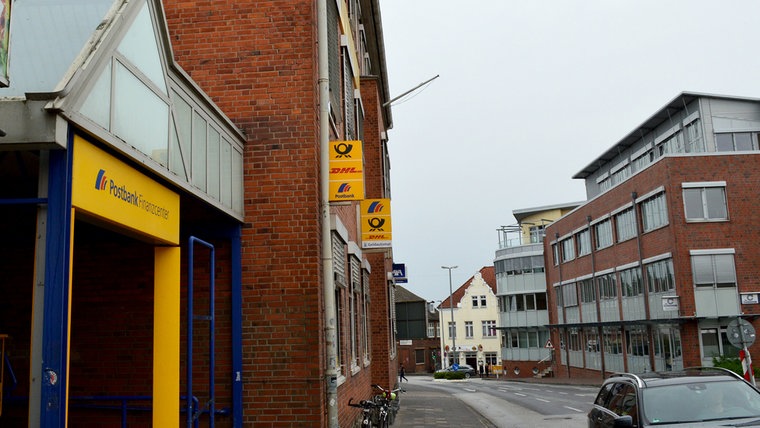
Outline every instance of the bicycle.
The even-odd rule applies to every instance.
[[[374,396],[373,401],[379,404],[377,419],[379,427],[384,428],[394,423],[396,415],[400,407],[400,403],[398,393],[403,392],[403,388],[399,388],[392,390],[387,390],[377,384],[373,384],[372,387],[380,390],[380,394]]]
[[[372,401],[362,400],[357,403],[352,403],[353,398],[349,398],[348,406],[360,408],[362,409],[362,421],[361,423],[362,427],[370,427],[377,426],[373,424],[373,416],[379,405]]]

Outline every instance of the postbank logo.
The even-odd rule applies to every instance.
[[[364,182],[362,142],[358,140],[356,141],[335,141],[330,144],[329,176],[330,184],[330,201],[356,201],[364,199]]]
[[[179,195],[113,156],[76,135],[73,148],[72,203],[77,209],[99,218],[107,222],[121,226],[143,235],[155,238],[163,242],[175,245],[179,243]]]
[[[362,239],[362,248],[387,248],[391,247],[392,241],[392,235],[390,201],[389,199],[375,199],[361,201]]]
[[[100,169],[96,175],[95,186],[97,190],[106,192],[109,195],[125,203],[136,207],[148,213],[165,219],[169,218],[170,213],[169,209],[161,206],[149,200],[141,193],[136,190],[129,189],[126,184],[120,184],[113,180],[108,178],[104,169]]]

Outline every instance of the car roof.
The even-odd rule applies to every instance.
[[[693,367],[674,371],[650,372],[641,374],[621,373],[617,373],[610,376],[605,382],[605,384],[613,381],[618,381],[622,378],[628,379],[632,382],[638,384],[639,388],[643,388],[670,385],[694,383],[698,383],[722,381],[744,381],[738,374],[726,369],[710,367]]]

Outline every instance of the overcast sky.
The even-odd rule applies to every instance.
[[[391,97],[396,96],[439,74],[439,78],[392,105],[393,127],[389,132],[394,262],[407,265],[410,291],[431,301],[449,296],[449,273],[440,266],[459,266],[452,273],[454,290],[484,266],[493,265],[500,225],[515,224],[514,210],[586,200],[583,182],[571,177],[683,91],[760,98],[760,1],[650,0],[467,0],[380,0]]]

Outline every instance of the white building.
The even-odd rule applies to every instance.
[[[500,333],[496,326],[499,315],[498,302],[496,294],[496,284],[493,266],[488,266],[481,269],[458,288],[439,305],[441,330],[441,349],[444,356],[445,366],[450,366],[455,363],[466,364],[477,368],[481,367],[501,365]]]

